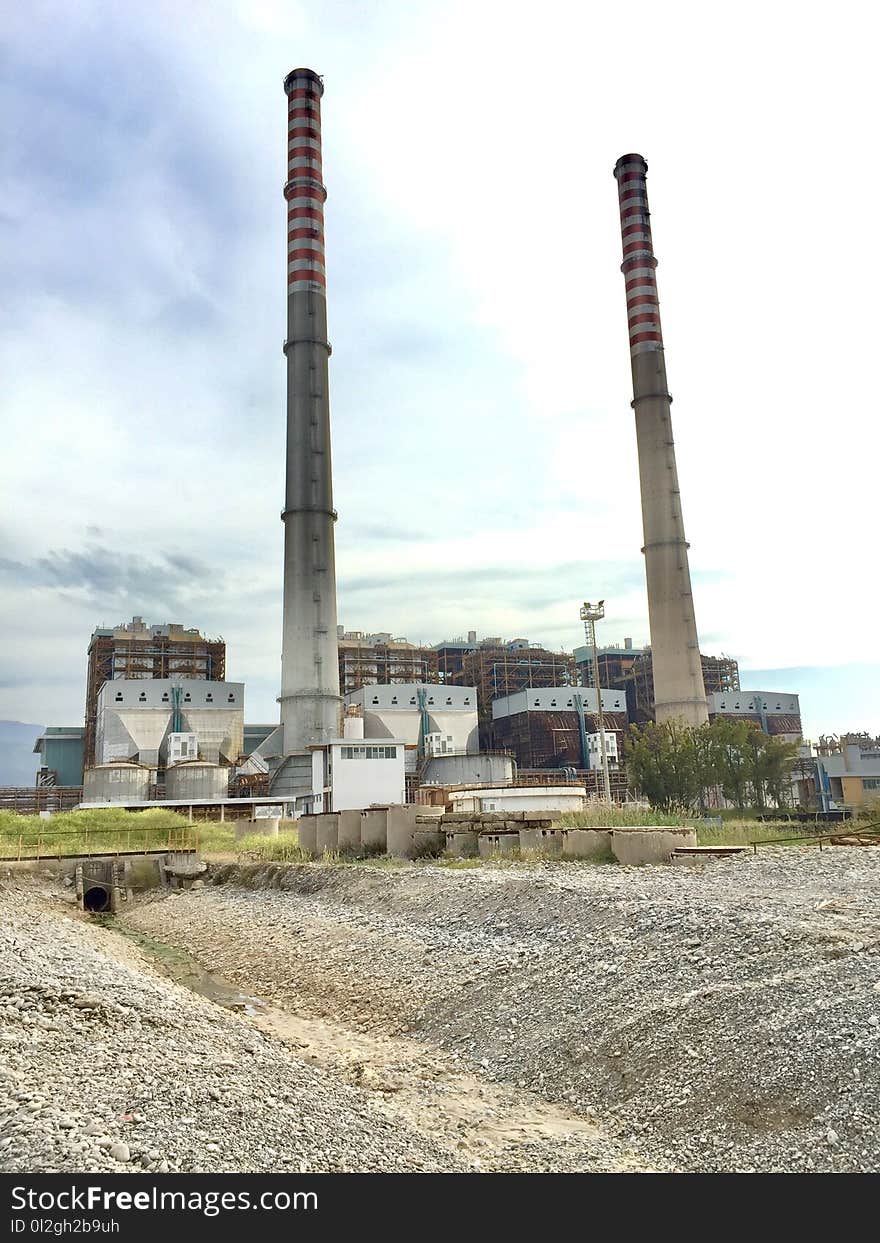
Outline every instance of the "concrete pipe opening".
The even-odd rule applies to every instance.
[[[86,911],[98,913],[109,911],[111,904],[111,896],[109,888],[102,884],[92,883],[85,889],[83,897],[83,907]]]

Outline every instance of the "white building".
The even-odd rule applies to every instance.
[[[365,736],[371,739],[392,738],[401,740],[408,746],[417,747],[421,738],[439,734],[444,739],[442,754],[476,754],[479,750],[479,741],[476,688],[470,687],[447,686],[417,683],[397,683],[366,686],[345,695],[345,704],[361,708]]]
[[[405,803],[405,747],[401,741],[384,739],[375,742],[372,738],[361,739],[349,737],[330,742],[326,748],[326,781],[329,797],[329,810],[337,811]]]
[[[169,740],[171,735],[195,735],[199,755],[191,756],[192,743],[188,741],[186,758],[198,758],[215,763],[232,763],[243,754],[243,723],[244,683],[193,679],[113,679],[103,684],[97,700],[96,741],[96,764],[102,764],[129,758],[155,770],[169,763]],[[183,739],[175,738],[175,749],[182,749]]]

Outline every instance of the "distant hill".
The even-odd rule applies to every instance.
[[[41,758],[33,753],[34,742],[43,731],[44,726],[13,721],[0,720],[0,786],[33,786]]]

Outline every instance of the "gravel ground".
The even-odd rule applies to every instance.
[[[126,917],[133,925],[188,949],[207,965],[295,1014],[320,1017],[376,1040],[414,1040],[490,1086],[529,1093],[597,1126],[613,1169],[631,1162],[655,1169],[875,1171],[880,1165],[880,851],[868,848],[785,847],[697,866],[629,868],[556,862],[454,870],[425,864],[396,869],[325,866],[221,868],[203,891],[141,907]],[[586,1156],[550,1167],[547,1143],[528,1168],[590,1168]]]
[[[428,1138],[390,1120],[372,1105],[370,1095],[290,1056],[289,1050],[243,1020],[150,971],[136,949],[119,936],[83,921],[57,893],[47,895],[33,882],[0,882],[0,1170],[23,1171],[432,1171],[467,1168]]]
[[[129,940],[78,917],[45,882],[8,886],[0,896],[0,980],[3,984],[0,1090],[11,1116],[0,1120],[0,1169],[355,1169],[876,1171],[880,1165],[880,852],[871,848],[778,848],[698,866],[640,868],[556,862],[455,869],[435,866],[222,866],[201,890],[141,903],[120,916],[125,927],[179,948],[259,1000],[251,1017],[229,1013],[161,976]]]

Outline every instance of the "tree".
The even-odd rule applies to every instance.
[[[763,811],[771,800],[778,806],[785,806],[792,768],[797,754],[797,745],[764,734],[754,722],[717,718],[713,723],[694,728],[679,720],[631,728],[625,751],[625,759],[630,786],[647,798],[651,806],[666,811],[688,812],[697,808],[706,809],[711,790],[720,788],[725,798],[742,810],[752,802]]]
[[[673,720],[659,724],[650,722],[640,729],[632,725],[626,747],[626,764],[629,784],[649,801],[652,807],[665,811],[687,812],[694,809],[702,795],[702,776],[697,748],[694,738],[695,731],[680,721]]]

